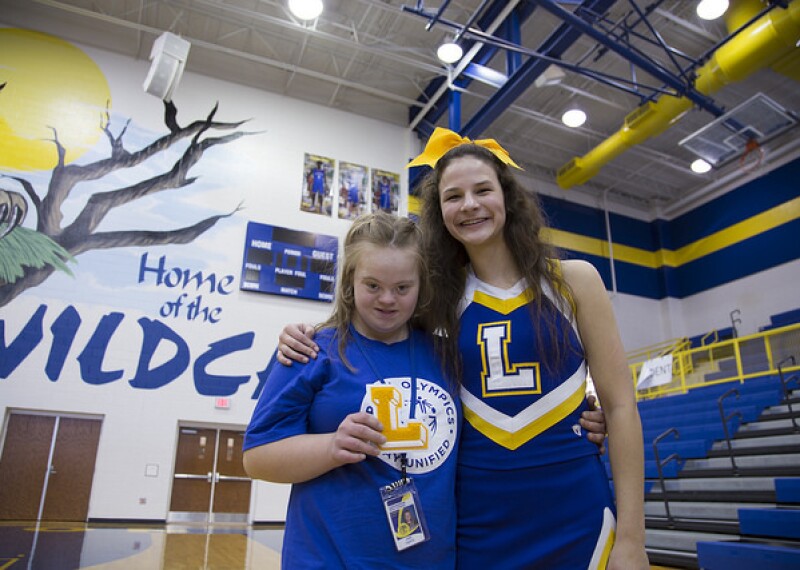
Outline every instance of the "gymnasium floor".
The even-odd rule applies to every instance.
[[[240,525],[189,526],[183,525],[127,525],[66,523],[28,524],[2,522],[0,526],[0,570],[251,570],[278,570],[280,566],[280,547],[283,534],[282,527],[251,527]]]
[[[0,522],[0,570],[253,570],[278,570],[280,566],[280,548],[283,532],[281,527],[251,527],[240,525],[141,525],[137,526],[105,524],[57,523],[31,524],[8,522]],[[653,569],[668,570],[654,565]]]

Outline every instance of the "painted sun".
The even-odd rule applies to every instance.
[[[47,34],[14,28],[2,28],[0,32],[0,85],[5,84],[0,92],[0,170],[29,171],[52,169],[57,163],[57,150],[53,141],[56,137],[65,150],[65,163],[73,162],[90,149],[100,137],[105,114],[110,107],[110,90],[105,77],[95,62],[81,50],[68,42]]]

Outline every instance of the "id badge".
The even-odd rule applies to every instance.
[[[402,551],[431,539],[421,506],[418,492],[413,480],[409,478],[379,489],[387,516],[390,530],[397,550]]]

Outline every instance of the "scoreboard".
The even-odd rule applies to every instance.
[[[248,222],[246,236],[240,289],[244,290],[303,298],[327,302],[332,302],[334,297],[336,264],[338,249],[338,241],[336,237],[317,234],[253,222]]]

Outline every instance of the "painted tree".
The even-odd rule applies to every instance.
[[[36,231],[19,226],[0,241],[0,256],[4,260],[0,267],[0,306],[4,306],[25,290],[42,284],[56,269],[69,271],[65,263],[88,251],[123,247],[189,243],[211,228],[221,219],[232,215],[235,211],[208,217],[192,225],[163,231],[141,230],[98,231],[98,227],[109,212],[144,197],[160,192],[190,187],[198,178],[190,176],[190,171],[208,149],[217,145],[226,144],[251,133],[236,130],[247,121],[231,122],[214,121],[219,104],[204,118],[181,128],[177,121],[177,109],[172,101],[165,102],[164,120],[169,132],[138,151],[131,152],[125,149],[123,142],[130,120],[124,126],[117,137],[112,133],[110,116],[107,111],[101,128],[110,144],[110,156],[85,165],[64,164],[65,151],[54,129],[52,142],[57,150],[58,161],[52,173],[46,193],[42,198],[28,179],[5,175],[20,185],[36,214]],[[169,170],[131,185],[93,194],[78,215],[68,225],[63,225],[62,207],[77,184],[98,180],[116,171],[136,166],[187,139],[190,143]]]

